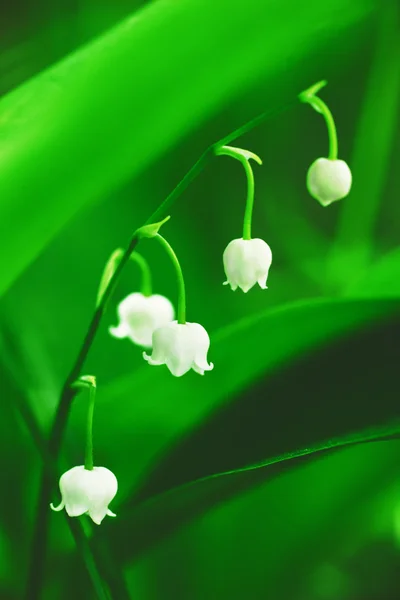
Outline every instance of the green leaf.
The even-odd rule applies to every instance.
[[[397,302],[325,302],[311,306],[291,307],[280,313],[255,320],[247,330],[247,337],[240,328],[241,349],[235,332],[222,336],[216,354],[224,352],[232,375],[239,369],[235,353],[242,359],[248,353],[256,336],[265,336],[264,377],[248,394],[238,396],[225,406],[214,397],[214,412],[206,422],[180,442],[172,452],[161,460],[130,501],[118,509],[122,521],[108,530],[115,539],[128,528],[135,542],[132,548],[121,546],[120,558],[126,560],[138,555],[185,522],[219,502],[298,464],[314,453],[324,454],[345,445],[399,436],[400,430],[397,392],[393,388],[393,378],[397,368],[397,356],[393,350],[400,331],[400,316]],[[295,347],[299,330],[304,341],[304,328],[309,330],[308,343],[302,345],[302,351],[323,343],[346,330],[352,333],[316,352],[309,353],[294,364],[266,377],[283,348],[279,348],[274,357],[281,329],[288,349]],[[192,403],[206,399],[192,387],[191,392],[182,388],[180,393]],[[355,333],[362,323],[387,316],[384,322]],[[294,356],[290,349],[285,356]]]
[[[395,301],[318,300],[295,303],[253,315],[211,336],[209,359],[215,363],[215,369],[202,378],[193,373],[179,379],[172,377],[166,368],[144,365],[142,369],[108,386],[100,386],[96,416],[96,446],[98,454],[105,456],[116,473],[130,473],[130,480],[120,477],[120,490],[117,503],[129,498],[129,487],[140,488],[139,482],[158,458],[181,437],[186,436],[214,412],[228,406],[231,398],[245,390],[253,381],[270,376],[278,368],[307,351],[316,350],[349,331],[354,331],[367,323],[381,319],[398,309]],[[293,446],[290,433],[282,430],[282,442],[286,447],[281,454],[304,453],[306,448],[315,448],[316,436],[320,429],[317,423],[315,429],[300,447]],[[83,434],[84,421],[76,404],[72,417],[71,430],[75,439]],[[262,456],[265,461],[277,459],[276,454]],[[131,512],[127,508],[115,506],[118,513]],[[339,427],[332,437],[343,435],[345,431]],[[218,467],[213,467],[210,472],[218,473]],[[294,397],[293,401],[296,407],[298,399]],[[269,438],[266,432],[262,439]]]
[[[171,218],[168,215],[166,218],[159,222],[145,225],[136,230],[134,235],[138,237],[138,239],[147,238],[151,238],[155,237],[158,233],[162,225],[167,222]]]
[[[149,4],[108,32],[16,89],[0,100],[0,199],[0,254],[7,257],[0,276],[1,295],[68,221],[84,207],[108,195],[170,149],[179,140],[260,80],[270,86],[277,72],[282,71],[279,89],[284,89],[282,78],[291,81],[292,74],[287,70],[289,45],[293,67],[324,41],[362,20],[380,3],[374,0],[322,2],[314,0],[304,5],[285,0],[280,3],[250,0],[244,4],[230,1],[196,0],[173,2],[161,0]],[[280,97],[278,105],[287,104],[288,98]],[[285,18],[290,13],[293,25],[287,25]],[[227,39],[234,39],[236,43],[227,45]]]
[[[359,274],[344,291],[343,295],[347,297],[378,298],[378,297],[393,298],[400,298],[400,248],[397,248],[384,255]]]
[[[118,247],[111,255],[105,267],[100,281],[96,302],[96,308],[100,305],[105,291],[117,268],[124,254],[124,250]]]
[[[379,16],[379,25],[375,53],[356,131],[353,154],[349,162],[353,175],[353,185],[349,197],[342,201],[336,237],[331,247],[326,268],[328,286],[332,289],[343,289],[352,278],[369,267],[374,251],[374,242],[375,228],[381,203],[391,201],[382,197],[385,188],[392,149],[396,140],[396,125],[399,111],[400,95],[400,44],[399,33],[400,11],[397,3],[387,3]]]

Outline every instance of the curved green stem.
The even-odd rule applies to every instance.
[[[87,419],[86,445],[85,456],[85,469],[89,470],[93,470],[94,465],[93,458],[93,418],[95,401],[96,393],[96,386],[95,382],[89,384],[89,403]]]
[[[164,237],[159,234],[157,234],[153,237],[158,240],[165,249],[173,264],[176,272],[178,288],[178,299],[177,316],[177,320],[179,324],[186,324],[186,296],[184,279],[182,270],[178,259],[174,251],[171,246]]]
[[[328,158],[331,160],[336,160],[338,156],[338,145],[336,128],[332,113],[328,107],[323,100],[316,96],[314,96],[312,100],[312,104],[313,108],[318,107],[318,111],[322,114],[326,122],[327,127],[328,131],[329,141],[329,153]]]
[[[151,271],[148,263],[142,255],[137,252],[133,252],[130,257],[132,261],[137,263],[141,271],[142,278],[141,285],[141,292],[143,295],[148,297],[152,295],[152,280]]]
[[[60,400],[57,406],[48,442],[48,451],[54,458],[54,462],[58,459],[71,405],[73,400],[79,391],[74,385],[79,376],[96,335],[100,323],[110,297],[122,272],[138,242],[138,238],[135,234],[130,241],[124,253],[106,287],[97,306],[72,369],[65,382],[62,390]],[[40,600],[43,582],[46,553],[46,547],[49,525],[49,508],[50,496],[55,480],[51,469],[45,463],[43,471],[38,501],[38,506],[31,553],[32,558],[26,586],[26,600]],[[119,587],[124,590],[124,581]]]
[[[247,193],[246,202],[243,225],[243,240],[251,240],[251,235],[252,217],[254,202],[254,175],[250,163],[251,158],[261,165],[262,163],[261,159],[255,154],[249,151],[228,146],[222,146],[215,149],[215,155],[224,155],[232,157],[240,161],[244,168],[247,180]]]
[[[247,191],[246,204],[243,225],[243,240],[251,240],[251,234],[252,216],[254,201],[254,175],[252,169],[248,160],[242,160],[243,167],[244,167],[247,179]]]
[[[295,106],[295,100],[283,106],[262,113],[238,128],[223,138],[212,144],[206,149],[197,161],[172,191],[159,206],[146,223],[151,223],[160,219],[189,185],[202,171],[205,167],[216,154],[216,150],[231,143],[241,136],[252,130],[267,120],[287,111]]]
[[[303,92],[299,96],[299,98],[302,102],[310,104],[315,110],[323,115],[328,129],[329,145],[329,151],[328,158],[331,160],[336,160],[338,156],[338,146],[337,133],[335,124],[332,113],[324,101],[315,95],[327,82],[325,81],[321,81]]]

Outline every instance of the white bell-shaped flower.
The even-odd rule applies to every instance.
[[[326,158],[319,158],[313,162],[308,171],[307,176],[307,187],[310,194],[324,206],[328,205],[335,201],[342,199],[349,194],[352,182],[352,175],[349,167],[345,161],[339,159],[335,160],[331,160]]]
[[[152,344],[152,335],[155,330],[164,325],[170,322],[174,319],[174,307],[168,298],[158,294],[154,294],[150,296],[146,296],[141,293],[133,293],[122,300],[118,307],[118,314],[120,322],[117,327],[110,327],[109,331],[114,337],[122,339],[128,337],[133,343],[146,348],[151,348]]]
[[[117,516],[109,510],[108,506],[117,493],[118,485],[115,475],[108,469],[104,467],[95,467],[91,470],[84,469],[84,466],[76,466],[64,473],[61,477],[59,483],[62,499],[60,505],[56,507],[52,504],[49,506],[55,511],[60,511],[65,507],[66,511],[70,517],[77,517],[87,513],[95,523],[100,525],[106,515],[114,517]]]
[[[239,286],[246,294],[257,282],[262,289],[267,289],[266,283],[269,271],[272,261],[272,253],[268,244],[264,241],[258,238],[248,240],[240,239],[236,239],[230,242],[223,253],[223,260],[224,268],[227,279],[224,285],[229,284],[234,292]]]
[[[174,376],[179,377],[185,374],[191,369],[200,374],[213,369],[213,364],[207,362],[207,354],[210,344],[210,340],[207,332],[200,324],[192,323],[178,324],[177,320],[158,329],[153,334],[153,351],[151,356],[147,355],[144,351],[143,356],[150,365],[160,365],[165,364]]]

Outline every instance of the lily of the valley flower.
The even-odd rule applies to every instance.
[[[117,493],[118,485],[116,477],[111,471],[104,467],[95,467],[91,470],[85,469],[84,466],[76,466],[64,473],[61,477],[59,483],[62,499],[60,505],[56,507],[52,504],[49,506],[55,511],[60,511],[65,507],[66,511],[70,517],[77,517],[87,513],[95,523],[100,525],[105,516],[116,516],[113,512],[108,509],[108,506]]]
[[[236,239],[230,242],[224,251],[223,258],[224,268],[227,279],[224,285],[229,284],[234,292],[239,286],[245,293],[253,287],[257,282],[262,289],[267,289],[266,283],[270,266],[272,262],[272,253],[270,248],[266,242],[258,238],[248,240],[242,239]]]
[[[350,169],[345,161],[339,159],[333,160],[326,158],[319,158],[313,162],[308,171],[307,178],[307,186],[310,194],[324,206],[328,205],[335,201],[342,199],[349,194],[352,182],[352,175]]]
[[[207,371],[213,369],[213,364],[207,362],[207,354],[210,344],[210,340],[207,331],[199,324],[186,322],[184,325],[174,321],[154,331],[152,340],[153,344],[153,351],[151,356],[147,355],[144,351],[143,356],[150,365],[160,365],[165,364],[174,376],[179,377],[185,374],[191,369],[202,375]]]
[[[133,343],[146,348],[151,348],[152,344],[152,335],[155,330],[164,325],[170,322],[174,319],[174,309],[172,304],[166,297],[156,294],[146,296],[141,293],[133,293],[122,300],[118,307],[118,314],[120,322],[118,326],[109,328],[109,332],[116,338],[130,338]]]

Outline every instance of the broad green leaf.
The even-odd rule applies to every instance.
[[[121,478],[119,497],[120,503],[129,494],[129,488],[136,487],[156,458],[180,437],[185,436],[213,412],[229,404],[231,397],[241,392],[253,382],[272,373],[275,369],[307,351],[321,347],[339,336],[356,329],[367,323],[382,318],[396,309],[394,302],[319,300],[299,302],[253,315],[211,336],[209,359],[215,363],[215,369],[202,379],[192,372],[179,379],[172,377],[165,367],[150,367],[146,364],[139,370],[107,386],[99,386],[96,414],[96,453],[106,458],[116,473],[129,473],[129,477]],[[74,403],[67,439],[84,439],[85,407],[82,403]]]
[[[378,31],[375,54],[355,136],[353,155],[350,164],[353,175],[353,187],[349,197],[340,202],[340,214],[336,238],[331,248],[326,267],[328,288],[342,289],[356,274],[365,270],[369,265],[373,256],[375,227],[381,203],[396,200],[382,197],[387,177],[390,154],[396,138],[397,123],[400,101],[400,42],[399,31],[400,13],[398,3],[390,2],[382,7]]]
[[[345,289],[344,296],[348,297],[379,298],[377,297],[400,298],[400,248],[396,248],[371,264],[369,268],[360,273],[358,277]]]
[[[373,540],[373,520],[382,510],[371,515],[371,500],[382,494],[391,478],[396,476],[400,445],[399,439],[383,443],[352,446],[318,460],[308,461],[297,468],[225,502],[216,503],[208,512],[159,544],[142,559],[132,564],[131,569],[137,576],[145,567],[162,578],[154,598],[166,600],[173,599],[174,580],[170,577],[164,565],[180,564],[182,571],[188,571],[188,577],[180,578],[181,597],[199,600],[203,598],[260,598],[258,590],[263,589],[263,598],[298,598],[299,589],[308,587],[312,573],[327,562],[335,564],[340,571],[343,547],[349,539],[357,543],[359,539]],[[195,557],[195,570],[202,576],[194,578],[191,566]],[[314,599],[314,595],[306,592],[301,598]],[[344,593],[336,593],[333,598],[348,598]],[[291,576],[287,577],[288,568]]]
[[[291,75],[287,69],[288,59],[294,65],[315,50],[319,43],[365,18],[379,3],[373,0],[338,0],[328,2],[312,1],[304,5],[285,0],[281,2],[250,0],[244,4],[225,0],[184,0],[177,2],[159,0],[149,4],[113,29],[13,91],[0,101],[0,221],[1,225],[0,254],[7,257],[1,272],[0,294],[4,292],[22,271],[73,216],[84,206],[99,200],[130,179],[188,133],[261,78],[268,86],[278,71],[291,82]],[[279,96],[278,105],[286,104],[291,98]],[[292,18],[288,26],[286,19],[288,12]],[[88,236],[94,233],[88,222]]]
[[[237,396],[233,401],[209,417],[208,421],[181,441],[171,453],[162,459],[130,502],[121,506],[118,513],[124,518],[109,530],[111,536],[118,537],[120,528],[128,528],[135,542],[134,547],[121,549],[121,557],[128,559],[139,554],[185,522],[219,502],[300,463],[315,453],[324,454],[344,445],[398,437],[400,430],[397,393],[392,384],[397,367],[397,358],[393,349],[400,330],[400,316],[395,302],[388,301],[375,304],[375,308],[392,317],[379,325],[341,339],[262,380],[247,394]],[[366,319],[374,303],[338,303],[343,312],[353,309],[353,330],[356,324],[354,316],[363,312]],[[312,321],[312,316],[302,313],[302,323]],[[320,325],[321,312],[313,308],[319,315],[313,325]],[[258,330],[262,336],[262,327],[259,321]]]

